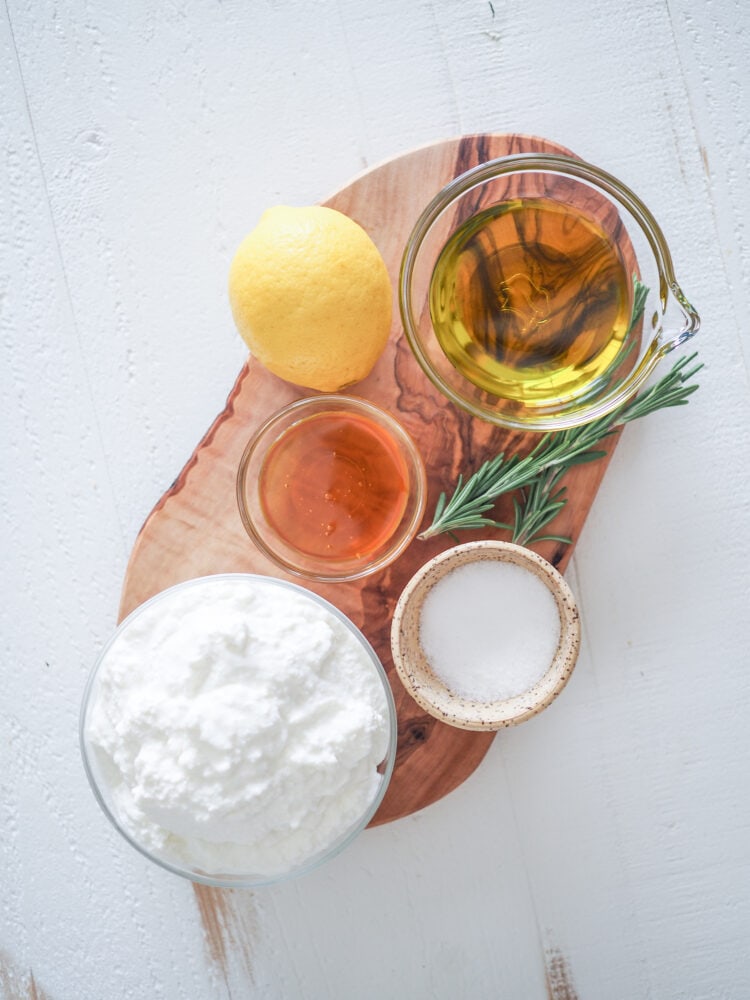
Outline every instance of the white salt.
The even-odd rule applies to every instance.
[[[465,564],[446,574],[429,592],[422,607],[420,623],[420,644],[434,672],[452,692],[471,700],[488,701],[512,698],[528,691],[547,671],[557,650],[561,628],[556,600],[544,582],[532,572],[512,563],[488,560]]]

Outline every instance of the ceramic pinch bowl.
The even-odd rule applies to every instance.
[[[580,643],[580,623],[578,609],[572,591],[560,573],[547,561],[532,551],[516,544],[490,540],[483,540],[459,545],[436,556],[422,567],[404,588],[396,607],[392,623],[391,642],[394,661],[399,676],[407,691],[424,710],[442,722],[464,730],[493,731],[518,724],[531,718],[548,706],[564,688],[576,664]],[[422,638],[422,614],[426,599],[439,582],[461,567],[487,561],[509,563],[533,575],[546,586],[554,599],[560,626],[557,644],[548,667],[529,688],[516,696],[492,700],[477,700],[451,689],[436,672],[425,653]],[[497,667],[500,672],[503,665],[499,658]]]

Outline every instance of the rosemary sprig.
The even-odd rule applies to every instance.
[[[666,375],[632,400],[613,412],[587,424],[564,431],[545,434],[529,454],[522,458],[514,454],[506,459],[504,452],[487,461],[465,482],[461,475],[451,499],[441,492],[432,523],[419,537],[425,539],[444,532],[489,527],[508,529],[519,545],[549,539],[570,543],[567,537],[537,533],[565,506],[565,488],[559,485],[562,477],[571,467],[603,457],[607,452],[596,447],[623,425],[657,410],[686,404],[699,385],[688,383],[704,365],[700,363],[691,366],[698,354],[694,353],[678,360]],[[487,515],[501,495],[522,489],[521,500],[514,498],[514,525],[498,522]]]
[[[560,487],[559,482],[567,469],[559,468],[555,470],[548,469],[541,473],[527,489],[521,491],[521,501],[513,497],[514,515],[514,523],[511,529],[513,541],[520,545],[528,545],[534,542],[549,540],[570,544],[572,540],[566,536],[540,533],[542,528],[552,520],[566,504],[566,487]]]

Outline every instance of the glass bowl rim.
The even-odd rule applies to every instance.
[[[161,868],[196,883],[219,888],[258,888],[287,881],[307,874],[335,857],[351,844],[367,826],[377,811],[388,789],[395,765],[398,729],[394,695],[383,663],[368,639],[347,615],[326,599],[295,582],[255,573],[216,573],[188,579],[174,584],[156,593],[135,608],[117,625],[100,651],[89,671],[80,704],[78,728],[79,749],[88,783],[99,806],[111,824],[126,841],[142,855]],[[271,876],[254,876],[245,874],[229,873],[214,876],[196,871],[158,856],[139,843],[121,824],[108,803],[97,778],[86,736],[86,723],[100,669],[112,647],[126,628],[148,608],[177,591],[202,584],[236,580],[258,582],[287,589],[312,600],[339,620],[357,640],[375,669],[385,694],[389,727],[385,764],[377,793],[357,822],[328,848],[323,850],[290,871]]]
[[[294,400],[273,413],[254,431],[246,444],[239,462],[236,477],[236,499],[241,520],[247,533],[263,554],[276,565],[292,575],[308,580],[333,583],[357,580],[385,568],[401,555],[415,537],[425,512],[427,499],[427,475],[424,460],[413,438],[402,424],[382,407],[362,397],[340,393],[325,393]],[[319,407],[350,409],[364,413],[387,430],[398,443],[409,469],[410,489],[414,494],[414,510],[406,523],[401,522],[391,538],[398,538],[397,544],[388,544],[385,550],[374,560],[364,560],[348,569],[327,571],[323,568],[306,570],[277,552],[261,533],[249,509],[245,493],[245,485],[248,466],[259,448],[269,446],[264,440],[274,427],[297,412]]]

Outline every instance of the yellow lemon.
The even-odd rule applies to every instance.
[[[391,329],[392,291],[386,264],[372,240],[358,224],[338,211],[320,206],[298,208],[281,206],[268,209],[239,247],[231,264],[229,279],[230,303],[237,328],[255,358],[274,374],[294,384],[323,391],[337,391],[366,377],[385,347]]]

